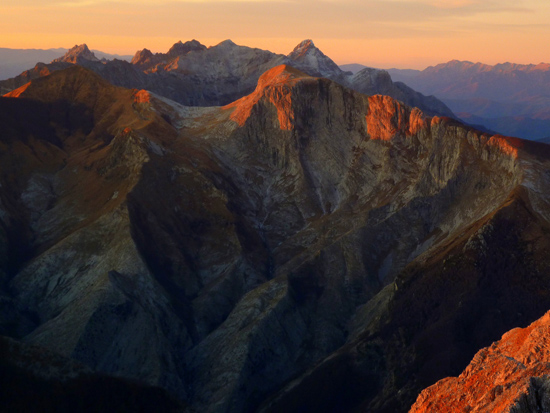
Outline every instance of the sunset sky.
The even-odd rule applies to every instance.
[[[239,44],[287,54],[303,39],[311,38],[320,49],[338,63],[360,63],[375,67],[422,68],[453,59],[476,61],[492,64],[501,62],[530,63],[550,62],[550,1],[543,0],[253,0],[1,0],[0,47],[17,48],[68,48],[85,42],[90,48],[118,54],[132,54],[145,47],[155,52],[166,52],[175,41],[196,39],[209,47],[229,38]]]

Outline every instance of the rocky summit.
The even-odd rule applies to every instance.
[[[168,407],[210,412],[274,411],[341,411],[406,412],[423,389],[448,376],[458,376],[476,353],[514,327],[531,323],[550,309],[550,151],[548,145],[481,133],[450,118],[432,116],[387,96],[362,94],[330,79],[313,76],[285,63],[265,70],[250,93],[223,106],[190,108],[151,91],[114,86],[92,71],[77,64],[36,79],[0,98],[0,312],[0,333],[32,349],[44,349],[43,363],[85,366],[89,373],[135,380]],[[246,52],[225,41],[220,47],[187,54]],[[22,374],[33,375],[31,350],[20,366]],[[62,380],[61,372],[49,379]]]
[[[75,64],[86,61],[96,62],[99,61],[93,52],[91,52],[86,44],[76,45],[72,48],[63,56],[59,58],[52,61],[52,63],[64,62],[69,63]]]
[[[303,41],[298,45],[295,48],[287,57],[292,61],[298,63],[298,67],[310,74],[321,77],[329,77],[341,74],[340,68],[329,58],[316,47],[311,39],[308,39]]]

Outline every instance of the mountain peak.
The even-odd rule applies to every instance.
[[[289,57],[293,56],[300,57],[298,56],[303,56],[309,52],[313,50],[317,49],[314,43],[311,39],[305,39],[299,44],[295,47],[289,56]]]
[[[277,110],[280,128],[284,130],[290,130],[293,119],[291,111],[292,100],[289,94],[292,87],[299,79],[310,78],[310,76],[290,66],[284,64],[275,67],[267,71],[259,78],[257,86],[253,93],[240,99],[235,102],[224,107],[224,109],[236,108],[231,115],[231,119],[235,121],[239,126],[243,126],[251,115],[253,106],[265,98],[275,106]]]
[[[332,77],[339,76],[343,73],[336,63],[327,56],[319,49],[316,47],[311,39],[306,39],[296,46],[292,52],[288,56],[298,67],[306,72],[316,76],[325,77]]]
[[[222,46],[230,47],[237,46],[232,40],[228,39],[225,40],[221,42],[217,45],[215,46]]]
[[[282,64],[271,69],[262,74],[259,79],[256,91],[263,89],[271,85],[284,83],[288,83],[299,78],[310,77],[305,73],[291,66],[284,64]]]
[[[92,51],[91,52],[86,44],[82,44],[80,45],[76,45],[68,51],[63,57],[53,60],[52,63],[61,62],[66,62],[76,64],[81,60],[95,61],[99,61],[99,60]]]
[[[201,51],[206,49],[206,47],[196,40],[194,39],[183,43],[181,40],[174,44],[169,50],[167,54],[170,57],[172,57],[184,55],[192,51]]]
[[[150,60],[153,55],[151,51],[149,49],[145,48],[142,50],[137,51],[131,61],[132,64],[141,64],[149,60]]]

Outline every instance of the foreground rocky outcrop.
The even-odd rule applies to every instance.
[[[26,343],[42,347],[107,374],[130,377],[162,388],[201,411],[407,411],[422,388],[463,369],[473,355],[512,327],[533,321],[550,308],[548,193],[550,154],[546,145],[483,134],[447,118],[430,117],[387,96],[366,96],[325,78],[315,78],[283,64],[264,73],[252,93],[223,107],[187,107],[145,90],[131,90],[113,86],[94,73],[76,65],[40,78],[0,99],[0,123],[6,132],[0,136],[0,208],[1,290],[0,332]]]
[[[503,412],[508,411],[512,413],[546,411],[550,410],[549,376],[550,370],[549,357],[549,342],[550,314],[548,313],[524,329],[516,328],[505,334],[501,340],[479,351],[472,361],[460,376],[442,380],[422,392],[410,412],[432,412],[436,411],[457,412],[467,411],[474,412]]]

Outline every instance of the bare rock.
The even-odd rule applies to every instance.
[[[76,45],[72,48],[68,50],[64,56],[54,60],[50,63],[66,62],[67,63],[77,64],[83,61],[88,61],[99,62],[99,60],[94,53],[89,50],[86,44]]]
[[[445,378],[422,392],[410,411],[415,412],[450,411],[464,411],[477,412],[494,411],[527,412],[547,411],[549,404],[547,376],[550,372],[548,361],[550,354],[548,350],[548,332],[550,320],[550,313],[523,329],[516,328],[505,334],[500,341],[493,343],[490,347],[480,350],[462,374],[455,378]]]

